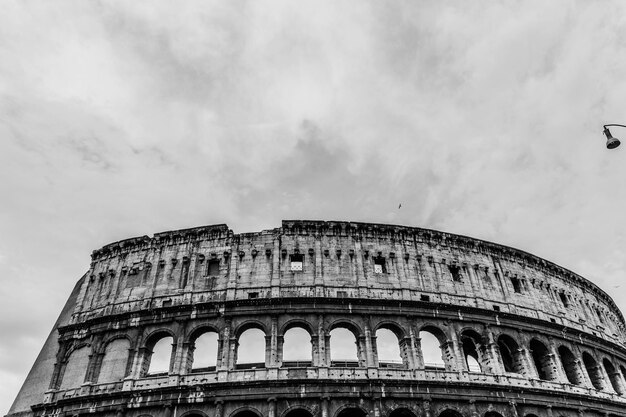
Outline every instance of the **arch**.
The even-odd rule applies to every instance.
[[[299,327],[305,329],[310,335],[314,335],[315,333],[313,326],[307,321],[299,318],[297,318],[286,321],[279,330],[279,334],[284,335],[286,332],[295,327]]]
[[[348,404],[339,408],[335,414],[335,417],[364,417],[368,415],[367,411],[360,407],[354,404]]]
[[[378,361],[379,367],[404,367],[406,364],[402,356],[400,346],[400,341],[396,333],[384,327],[379,327],[376,331],[375,336],[376,350],[378,357]]]
[[[445,357],[448,355],[452,355],[450,347],[445,342],[441,342],[443,332],[437,328],[431,327],[424,327],[418,332],[419,342],[419,346],[424,364],[425,369],[446,369]],[[433,331],[434,329],[439,334],[439,338]]]
[[[568,380],[572,384],[577,385],[581,385],[583,380],[580,371],[577,360],[573,353],[567,347],[563,346],[559,346],[558,351],[561,362],[566,375]]]
[[[303,406],[299,405],[297,406],[291,407],[283,413],[281,417],[313,417],[313,413],[307,408]]]
[[[502,363],[506,372],[517,373],[523,373],[523,358],[517,342],[510,336],[502,333],[497,340],[497,345],[499,350]]]
[[[265,324],[260,321],[256,320],[248,320],[238,325],[234,330],[233,333],[236,339],[240,338],[242,334],[251,329],[256,329],[261,330],[264,334],[268,334]]]
[[[337,326],[330,331],[330,349],[331,366],[340,367],[357,367],[360,363],[360,350],[358,344],[358,340],[353,331],[341,326]]]
[[[100,345],[99,352],[97,353],[104,354],[107,346],[112,342],[119,339],[124,339],[128,341],[129,343],[129,349],[133,349],[135,344],[134,341],[128,334],[124,333],[117,333],[105,338]]]
[[[129,356],[131,347],[129,339],[125,337],[119,337],[111,340],[105,345],[99,372],[97,379],[97,383],[103,383],[118,382],[128,375],[128,368]]]
[[[390,321],[382,321],[376,325],[373,330],[375,334],[378,330],[383,329],[389,330],[389,331],[393,332],[397,339],[400,340],[404,339],[406,337],[407,333],[402,327],[395,323]]]
[[[185,341],[189,343],[194,343],[196,340],[198,338],[204,334],[209,333],[217,333],[218,335],[222,332],[215,326],[208,324],[200,324],[195,327],[189,332],[187,337]]]
[[[197,333],[188,347],[187,364],[187,372],[194,372],[213,371],[216,369],[218,352],[219,334],[215,331],[208,328],[203,328],[203,333]]]
[[[231,417],[263,417],[262,415],[257,409],[249,407],[242,407],[230,412],[232,413],[228,416]]]
[[[532,357],[539,379],[544,380],[557,380],[558,376],[555,371],[555,365],[552,356],[550,352],[544,343],[535,338],[532,338],[529,345]]]
[[[88,367],[89,362],[90,348],[84,344],[72,350],[67,357],[62,378],[58,389],[66,389],[79,387],[84,383]]]
[[[344,328],[352,332],[356,339],[363,334],[360,327],[354,322],[350,320],[342,319],[338,319],[331,324],[328,328],[329,333],[338,328]]]
[[[174,341],[176,338],[176,334],[171,330],[166,328],[162,328],[153,331],[148,334],[144,337],[144,343],[142,347],[152,350],[155,344],[160,340],[165,337],[171,337]]]
[[[236,343],[236,352],[235,363],[237,369],[257,368],[261,368],[265,367],[266,337],[266,333],[261,329],[255,326],[251,326],[239,334]]]
[[[624,395],[624,388],[621,381],[619,377],[619,373],[616,369],[612,363],[608,358],[603,358],[603,365],[608,376],[612,387],[613,387],[614,391],[620,395]]]
[[[449,409],[445,409],[437,416],[440,417],[463,417],[463,415],[458,411],[453,409],[447,408]]]
[[[311,366],[312,362],[313,354],[312,337],[309,331],[305,328],[299,326],[299,323],[297,323],[291,327],[284,333],[282,347],[282,366],[289,367]]]
[[[482,341],[482,337],[478,332],[473,329],[464,329],[461,333],[459,338],[467,370],[471,372],[482,372],[483,368],[482,364],[484,360],[483,355],[484,346]]]
[[[502,414],[499,413],[495,411],[487,411],[484,415],[484,417],[503,417]]]
[[[147,346],[151,346],[148,351],[144,363],[145,375],[151,375],[169,373],[171,369],[174,356],[174,338],[168,334],[166,335],[161,334],[160,339],[155,339]]]
[[[441,345],[445,344],[448,340],[448,338],[445,332],[435,325],[431,324],[425,324],[418,329],[418,333],[425,332],[427,332],[433,335],[438,341],[440,345]]]
[[[592,384],[595,389],[600,390],[604,389],[604,381],[603,376],[601,370],[593,356],[587,352],[583,352],[582,357],[583,363],[588,374]]]
[[[198,410],[190,410],[180,414],[180,416],[178,417],[195,417],[193,416],[202,417],[209,417],[205,412]]]
[[[528,413],[523,416],[525,417],[539,417],[536,414],[532,413]]]
[[[390,414],[389,412],[389,417],[417,417],[415,413],[410,409],[406,407],[401,407],[394,409]]]

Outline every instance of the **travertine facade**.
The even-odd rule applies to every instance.
[[[281,228],[248,234],[234,234],[225,224],[170,232],[113,243],[93,252],[91,267],[77,285],[8,415],[73,415],[179,417],[191,415],[218,417],[421,417],[626,416],[626,339],[624,318],[608,295],[584,278],[531,254],[485,241],[425,229],[362,223],[307,221],[284,221]],[[265,362],[251,365],[237,364],[239,336],[252,327],[265,333]],[[305,329],[311,338],[309,362],[283,361],[284,335],[293,328]],[[343,327],[354,334],[358,359],[352,362],[332,360],[330,332]],[[215,366],[194,368],[195,340],[207,333],[217,333],[217,355]],[[390,329],[397,338],[401,363],[379,362],[376,335],[380,329]],[[151,357],[159,340],[173,338],[169,372],[151,372]],[[442,359],[432,364],[425,360],[420,335],[432,335],[438,342]]]

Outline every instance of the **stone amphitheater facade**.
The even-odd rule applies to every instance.
[[[93,252],[91,266],[77,284],[8,415],[12,416],[221,417],[493,417],[626,416],[626,372],[625,321],[611,297],[583,277],[529,253],[473,238],[419,228],[379,224],[284,220],[281,228],[237,235],[224,224],[160,233],[113,243]],[[237,362],[240,336],[252,328],[264,332],[264,363],[242,365]],[[285,333],[297,328],[310,334],[309,361],[283,361]],[[354,336],[357,355],[353,361],[336,361],[331,350],[331,331],[340,328],[349,330]],[[206,333],[216,334],[215,366],[195,367],[196,341]],[[401,361],[379,361],[377,334],[383,329],[394,332]],[[165,337],[171,340],[171,358],[167,372],[152,373],[150,363],[156,344]],[[432,364],[425,358],[422,335],[435,337],[440,360]]]

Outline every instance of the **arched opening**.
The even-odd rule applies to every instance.
[[[406,408],[398,408],[394,410],[389,414],[389,417],[416,417],[415,413],[413,413],[410,409]]]
[[[366,413],[361,409],[356,407],[347,407],[349,408],[345,408],[338,413],[336,417],[366,417]]]
[[[147,360],[148,365],[146,374],[152,376],[162,374],[166,374],[170,372],[172,359],[173,359],[173,337],[169,336],[165,336],[157,340],[156,342],[150,350]]]
[[[311,336],[307,330],[301,327],[293,327],[285,332],[282,353],[282,366],[287,367],[307,367],[312,365],[312,349]]]
[[[357,342],[355,334],[346,328],[338,327],[330,331],[330,346],[331,366],[336,367],[359,367],[359,359]]]
[[[301,408],[296,408],[291,410],[284,416],[287,417],[312,417],[312,415],[308,410]]]
[[[107,344],[105,349],[103,358],[101,363],[100,370],[97,381],[99,383],[108,383],[121,381],[127,374],[127,370],[129,354],[130,344],[129,340],[125,338],[120,338],[112,341]]]
[[[494,411],[489,411],[484,414],[484,417],[503,417],[502,414],[499,413]]]
[[[242,410],[235,413],[230,416],[232,417],[260,417],[259,414],[258,414],[251,410],[247,409],[246,410]]]
[[[604,389],[604,383],[602,373],[595,359],[587,352],[583,352],[582,359],[583,359],[583,363],[586,369],[592,384],[595,389],[600,390]]]
[[[507,335],[502,335],[498,338],[497,343],[504,368],[506,372],[515,373],[523,373],[523,360],[517,342],[511,337]]]
[[[435,334],[428,330],[423,330],[419,332],[420,346],[425,368],[428,369],[445,369],[444,353],[439,339],[435,335]]]
[[[218,341],[218,333],[211,331],[202,334],[195,339],[189,350],[189,363],[191,363],[191,372],[208,372],[215,371],[217,363]]]
[[[463,417],[463,415],[459,412],[455,410],[451,409],[446,409],[439,414],[439,417]]]
[[[61,383],[59,388],[63,390],[66,389],[80,387],[85,381],[86,373],[89,361],[89,357],[90,349],[85,346],[78,349],[75,349],[69,356],[65,365],[65,368]]]
[[[265,352],[266,348],[265,343],[265,333],[261,330],[257,328],[251,328],[246,330],[239,336],[237,344],[236,365],[236,369],[248,369],[261,368],[265,367]]]
[[[605,358],[603,361],[603,365],[609,377],[609,379],[614,390],[614,391],[620,395],[624,395],[624,389],[620,378],[620,374],[609,360]]]
[[[541,342],[536,339],[532,339],[530,343],[530,348],[534,364],[536,368],[539,379],[546,380],[556,380],[557,376],[555,366],[551,355],[547,347]]]
[[[581,385],[583,380],[579,370],[576,358],[570,350],[564,346],[560,346],[558,349],[559,356],[561,360],[562,365],[568,380],[572,384],[577,385]]]
[[[471,330],[466,330],[461,333],[461,341],[464,359],[469,372],[482,372],[481,360],[482,354],[478,352],[482,347],[480,335],[476,332]]]
[[[383,368],[396,367],[396,368],[405,366],[401,354],[399,340],[395,333],[388,329],[384,328],[381,328],[376,331],[376,344],[379,367]]]

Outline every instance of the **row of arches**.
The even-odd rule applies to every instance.
[[[99,343],[66,346],[60,354],[50,388],[67,389],[77,387],[86,382],[101,383],[118,382],[127,377],[134,379],[168,373],[174,374],[267,367],[365,367],[419,369],[433,369],[491,374],[515,373],[525,377],[589,387],[622,395],[626,395],[626,368],[612,358],[570,343],[557,343],[542,336],[532,337],[528,342],[518,343],[517,332],[500,329],[447,326],[446,331],[431,322],[415,327],[410,323],[405,327],[389,320],[378,322],[371,330],[366,323],[343,320],[332,321],[328,326],[322,326],[324,319],[315,326],[303,319],[286,320],[281,326],[275,316],[269,323],[247,319],[234,326],[228,321],[217,327],[207,323],[190,326],[188,331],[175,331],[169,328],[153,328],[132,336],[123,333]]]
[[[503,333],[494,341],[505,372],[510,373],[516,373],[543,380],[562,382],[566,381],[574,385],[585,386],[591,385],[597,390],[614,392],[620,395],[626,394],[626,368],[622,365],[616,367],[610,359],[605,356],[599,363],[589,351],[581,350],[580,359],[566,346],[562,344],[551,348],[549,343],[545,343],[537,338],[532,338],[526,347],[519,345],[515,339],[509,335]],[[469,371],[481,371],[492,368],[489,355],[489,343],[477,331],[467,330],[461,333],[462,350]]]
[[[283,337],[280,362],[283,367],[313,366],[314,348],[311,335],[303,327],[293,327],[286,331]],[[244,331],[236,341],[235,368],[265,367],[266,335],[261,329],[251,328]],[[204,371],[214,370],[218,364],[219,334],[213,331],[203,333],[190,343],[187,371]],[[346,328],[338,327],[329,332],[331,366],[356,367],[360,364],[359,345],[354,334]],[[400,350],[402,344],[395,333],[385,328],[379,328],[375,334],[378,367],[404,367],[405,363]],[[170,371],[172,367],[172,360],[175,354],[174,337],[167,335],[159,339],[152,347],[146,374],[151,375]],[[445,369],[445,363],[442,357],[440,343],[430,331],[419,331],[425,367]]]
[[[366,409],[356,406],[347,405],[339,408],[335,414],[334,412],[334,417],[366,417],[370,414]],[[280,417],[315,417],[316,413],[307,408],[297,407],[291,407],[284,413]],[[417,417],[420,413],[408,407],[398,407],[386,414],[386,417]],[[253,408],[246,408],[236,410],[228,415],[228,417],[264,417],[262,413]],[[428,413],[434,417],[466,417],[462,412],[457,409],[444,407],[443,409],[435,413]],[[492,410],[481,413],[472,413],[472,416],[491,417],[504,417],[502,413]],[[206,413],[199,411],[191,411],[182,414],[181,417],[208,417]],[[531,413],[519,414],[524,417],[538,417],[537,414]],[[148,415],[141,416],[142,417],[153,417]]]

